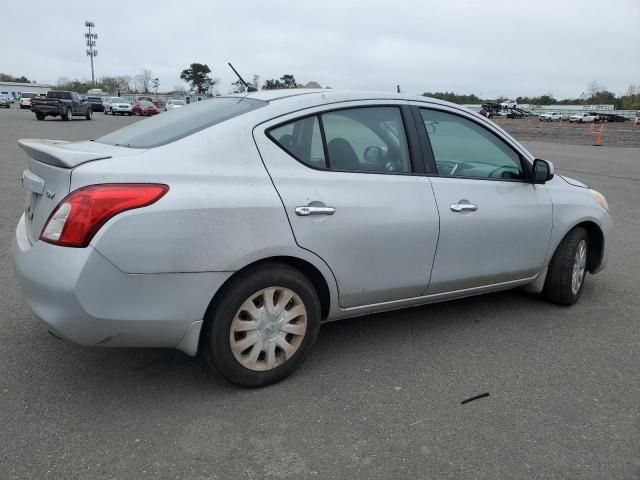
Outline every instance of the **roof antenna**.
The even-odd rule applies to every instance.
[[[257,90],[256,88],[250,85],[243,79],[230,62],[228,62],[228,64],[243,85],[247,88],[247,92],[256,92]]]

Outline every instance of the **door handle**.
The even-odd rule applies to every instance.
[[[476,211],[478,210],[478,206],[474,204],[462,203],[460,204],[452,204],[450,207],[451,211],[458,213],[460,212],[469,211]]]
[[[300,206],[295,208],[295,213],[299,216],[322,215],[333,215],[335,212],[335,208],[327,206]]]

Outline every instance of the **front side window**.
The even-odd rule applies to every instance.
[[[449,176],[509,180],[525,179],[519,155],[503,141],[491,132],[472,121],[457,115],[444,112],[426,109],[419,109],[430,141],[436,164],[438,175]]]

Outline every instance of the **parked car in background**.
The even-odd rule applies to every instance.
[[[0,95],[0,107],[3,108],[11,108],[11,102],[9,97],[5,95]]]
[[[640,111],[635,113],[634,123],[637,125],[640,124]]]
[[[178,108],[180,108],[186,105],[186,102],[182,100],[172,99],[171,99],[166,102],[165,107],[164,106],[165,111],[172,110]]]
[[[28,305],[55,335],[86,345],[177,348],[193,356],[200,351],[209,365],[233,383],[254,388],[279,381],[298,368],[311,351],[322,322],[520,287],[563,306],[578,302],[588,273],[602,271],[612,250],[614,226],[605,197],[576,180],[555,173],[551,162],[536,158],[494,123],[463,107],[430,98],[394,94],[327,90],[272,90],[212,99],[131,125],[88,142],[18,141],[28,158],[22,182],[27,194],[26,208],[18,224],[12,247],[17,277]]]
[[[140,115],[144,116],[153,115],[160,113],[160,110],[152,103],[145,100],[135,101],[132,107],[132,113],[136,115]]]
[[[590,113],[582,113],[578,114],[574,114],[569,117],[569,122],[572,123],[590,123],[595,121],[596,116]]]
[[[38,94],[29,92],[23,92],[20,97],[19,104],[21,109],[31,109],[32,99],[38,96]]]
[[[161,108],[161,104],[159,100],[155,99],[150,96],[135,96],[134,99],[134,103],[138,101],[147,101],[151,103],[157,107],[157,108]]]
[[[607,113],[601,113],[599,114],[606,122],[617,123],[622,123],[627,121],[628,119],[625,117],[617,114]]]
[[[132,116],[132,104],[127,100],[123,98],[119,97],[106,97],[103,103],[104,107],[104,114],[116,114]]]
[[[514,100],[506,100],[502,102],[501,101],[500,106],[503,108],[516,108],[517,106],[517,102]]]
[[[88,96],[87,99],[91,107],[93,112],[102,112],[104,111],[104,107],[103,102],[104,97],[98,96]]]
[[[539,117],[540,121],[546,121],[548,122],[559,121],[562,119],[562,115],[560,113],[556,112],[548,112],[541,114]]]
[[[36,97],[32,99],[31,107],[31,111],[35,113],[37,120],[43,120],[48,116],[60,116],[64,121],[72,120],[73,116],[83,116],[88,120],[92,120],[92,109],[87,99],[75,92],[67,91],[49,91],[46,97]]]

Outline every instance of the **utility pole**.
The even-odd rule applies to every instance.
[[[94,61],[94,57],[98,55],[98,51],[94,48],[96,45],[96,41],[98,37],[97,33],[92,33],[91,29],[95,28],[95,24],[90,21],[86,21],[85,25],[88,29],[88,33],[84,34],[86,41],[86,47],[87,45],[86,54],[90,57],[91,65],[91,71],[92,85],[95,86]]]

